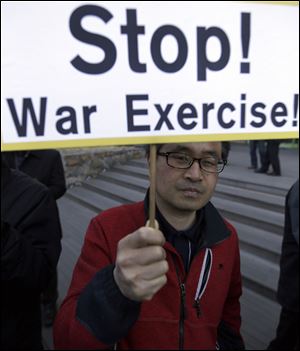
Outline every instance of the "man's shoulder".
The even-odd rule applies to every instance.
[[[216,207],[210,202],[205,206],[205,213],[206,231],[208,236],[207,241],[212,245],[221,242],[226,239],[233,240],[237,240],[237,234],[236,230],[232,224],[228,220],[224,218]]]
[[[52,207],[49,207],[52,200],[48,188],[36,180],[18,170],[11,170],[9,178],[5,183],[2,189],[1,197],[3,206],[3,212],[10,222],[16,224],[20,222],[29,213],[39,206],[43,205],[47,211]]]
[[[236,229],[227,219],[223,218],[223,220],[226,226],[230,232],[232,234],[233,234],[234,237],[237,237],[237,233]]]
[[[125,204],[105,210],[99,214],[96,218],[102,218],[100,219],[111,218],[120,218],[120,219],[124,216],[139,216],[144,213],[144,204],[141,200],[141,202],[138,202],[130,204]]]
[[[296,204],[299,206],[299,180],[297,180],[291,187],[288,192],[287,194],[288,202],[289,200],[289,205],[293,205],[292,206]]]
[[[31,151],[31,154],[37,156],[35,157],[44,158],[55,158],[60,157],[60,152],[58,150],[54,149],[47,149],[43,150],[35,150]]]

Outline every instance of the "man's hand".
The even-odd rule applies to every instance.
[[[166,259],[166,253],[163,247],[165,239],[161,231],[148,227],[141,227],[136,231],[128,235],[119,242],[117,251],[116,264],[113,274],[115,281],[123,295],[132,300],[137,301],[151,300],[154,294],[164,286],[167,281],[166,274],[169,268]]]

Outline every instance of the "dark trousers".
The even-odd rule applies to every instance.
[[[231,148],[231,146],[230,142],[222,142],[222,159],[226,159],[227,161],[229,154],[229,152]]]
[[[272,166],[273,170],[273,172],[279,175],[281,174],[280,164],[279,157],[279,149],[280,141],[278,140],[268,140],[267,143],[267,148],[265,161],[262,167],[262,169],[266,172],[269,168],[270,164]]]
[[[43,305],[50,304],[50,303],[55,305],[56,301],[58,297],[58,293],[57,286],[58,281],[57,270],[55,270],[55,272],[52,277],[50,281],[49,280],[49,284],[47,287],[43,292],[41,296],[41,301]]]
[[[265,165],[266,154],[266,150],[265,141],[261,140],[250,140],[249,144],[250,148],[250,158],[251,166],[254,166],[252,167],[256,168],[258,167],[257,152],[257,148],[258,148],[260,159],[261,166],[263,166],[264,163]]]
[[[272,140],[267,142],[267,154],[269,158],[270,163],[272,166],[274,173],[279,174],[281,174],[279,158],[279,149],[280,141],[276,140]]]
[[[276,332],[276,336],[274,340],[270,344],[267,349],[270,350],[299,350],[299,313],[282,308],[279,323]]]

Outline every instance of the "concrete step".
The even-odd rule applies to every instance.
[[[266,209],[280,213],[284,213],[285,198],[280,195],[275,195],[272,193],[266,192],[262,192],[257,190],[249,189],[243,183],[240,187],[236,185],[229,185],[221,182],[217,184],[216,191],[217,197],[221,198],[254,206]]]
[[[285,196],[287,191],[286,187],[280,187],[266,184],[266,183],[261,184],[257,182],[254,181],[255,177],[254,176],[252,181],[249,181],[249,179],[245,179],[241,178],[239,174],[235,174],[232,172],[225,174],[221,173],[219,179],[219,183],[235,187],[249,190],[253,190],[263,194],[270,194],[277,195],[281,197]],[[269,176],[263,175],[267,178]]]
[[[244,285],[253,291],[273,301],[276,301],[276,294],[279,275],[279,266],[276,264],[265,259],[261,258],[254,254],[249,253],[245,251],[241,250],[240,252],[241,258],[241,271],[243,279]]]
[[[74,187],[68,191],[65,196],[70,199],[88,208],[93,211],[98,213],[109,208],[119,206],[120,202],[117,201],[105,196],[100,195],[99,193],[95,193],[95,191],[92,191],[83,187]]]
[[[279,318],[280,311],[280,307],[278,303],[271,300],[243,286],[243,293],[240,301],[241,303],[241,314],[242,318],[241,333],[244,339],[246,346],[246,350],[265,350],[270,342],[274,337]]]
[[[119,165],[114,167],[113,170],[121,173],[133,176],[139,177],[139,178],[148,180],[149,178],[149,173],[147,168],[145,167],[135,166],[137,165],[124,164],[126,165]]]
[[[145,191],[138,191],[133,189],[126,186],[117,184],[108,180],[96,179],[91,179],[88,181],[83,183],[83,188],[88,189],[97,193],[98,194],[106,196],[120,203],[133,202],[141,201],[145,195]]]
[[[248,225],[235,221],[231,221],[231,224],[233,224],[237,231],[239,237],[240,245],[240,249],[249,253],[251,253],[268,260],[278,265],[280,260],[282,240],[282,236],[275,234],[271,233],[267,231],[256,228],[254,229],[252,225]]]
[[[220,211],[224,217],[234,221],[246,224],[251,226],[255,225],[255,229],[256,228],[280,235],[282,234],[284,221],[284,214],[276,212],[266,209],[248,205],[243,203],[233,202],[230,200],[219,198],[217,194],[213,196],[212,201],[216,208],[220,210]]]
[[[129,160],[127,164],[130,165],[135,165],[143,168],[147,168],[148,166],[148,164],[146,158],[141,158],[139,159],[135,159]]]
[[[100,174],[98,178],[101,179],[120,185],[127,187],[127,188],[143,192],[147,191],[146,190],[149,186],[149,180],[138,177],[134,175],[130,175],[122,173],[114,169],[111,170]]]
[[[91,210],[88,206],[82,205],[69,195],[72,191],[74,192],[75,188],[68,190],[65,196],[61,197],[57,202],[60,215],[60,217],[64,219],[61,223],[63,231],[63,238],[65,239],[73,238],[73,230],[69,230],[74,228],[74,233],[76,233],[76,237],[81,232],[81,238],[83,238],[84,234],[91,219],[98,214],[99,210]],[[77,215],[80,214],[80,216]]]

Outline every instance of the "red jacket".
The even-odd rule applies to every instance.
[[[223,228],[219,229],[220,233],[210,233],[217,239],[198,252],[193,260],[188,274],[186,274],[180,257],[170,243],[166,242],[164,247],[167,253],[169,268],[167,275],[168,282],[151,300],[142,303],[138,318],[125,337],[117,341],[117,349],[178,349],[181,340],[183,349],[216,349],[217,337],[217,329],[222,320],[239,336],[241,320],[239,299],[241,294],[241,282],[238,240],[235,229],[228,223],[225,224],[213,206],[209,203],[209,215],[205,218],[210,223],[207,227],[214,228],[215,222],[222,221]],[[54,327],[54,343],[56,348],[63,349],[96,349],[107,348],[107,344],[98,340],[84,323],[79,322],[76,316],[77,301],[83,290],[101,269],[115,263],[117,245],[120,239],[145,224],[144,203],[121,206],[105,211],[92,220],[88,229],[82,251],[74,270],[71,284],[67,295],[58,313]],[[95,311],[96,307],[90,306],[90,313],[97,313],[101,322],[101,311]],[[196,308],[195,296],[200,296],[200,308]],[[185,296],[183,296],[179,281],[185,284]],[[203,279],[203,275],[207,277],[206,285]]]

